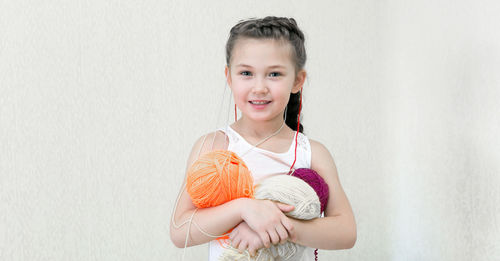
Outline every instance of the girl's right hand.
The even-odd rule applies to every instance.
[[[256,252],[264,246],[258,234],[250,228],[246,222],[242,222],[234,228],[231,232],[229,236],[231,243],[232,247],[237,249],[241,252],[247,250],[252,257],[255,256]]]
[[[243,220],[247,223],[249,227],[257,233],[261,239],[263,244],[267,248],[272,244],[284,243],[288,238],[295,239],[295,234],[293,226],[288,217],[284,216],[283,212],[288,212],[293,210],[294,206],[274,202],[267,200],[251,199],[243,208],[241,216]]]

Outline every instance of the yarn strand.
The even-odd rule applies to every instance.
[[[249,149],[242,154],[241,153],[241,157],[242,157],[255,148],[262,144],[266,141],[278,134],[283,128],[285,124],[286,120],[287,111],[287,107],[285,107],[284,115],[284,119],[282,124],[278,130],[272,134],[262,140],[254,145]]]

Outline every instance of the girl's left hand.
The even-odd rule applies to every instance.
[[[238,249],[242,252],[248,250],[251,256],[255,256],[258,249],[265,247],[259,235],[250,228],[247,223],[243,221],[233,229],[229,236],[229,238],[233,247]]]

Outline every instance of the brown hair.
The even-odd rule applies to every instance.
[[[295,71],[296,75],[304,67],[306,60],[306,54],[304,42],[305,40],[303,32],[299,29],[295,19],[282,17],[268,16],[261,19],[253,18],[246,20],[242,20],[237,24],[231,28],[229,38],[226,44],[226,63],[229,68],[233,49],[238,39],[244,38],[263,39],[272,39],[290,43],[292,51],[292,60],[294,61]],[[300,103],[300,92],[295,94],[291,93],[287,108],[286,123],[292,130],[297,130],[297,126]],[[303,127],[301,123],[298,131],[303,132]]]

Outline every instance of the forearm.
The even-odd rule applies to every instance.
[[[354,217],[347,215],[341,215],[337,216],[333,216],[313,219],[308,221],[292,219],[293,224],[298,238],[293,242],[303,245],[315,248],[332,250],[339,249],[348,249],[353,247],[355,243],[357,235]]]
[[[197,225],[207,233],[213,235],[221,235],[237,225],[242,221],[241,214],[242,208],[244,206],[246,198],[239,198],[215,207],[198,209],[194,214],[191,225],[189,222],[178,228],[171,224],[170,229],[171,237],[174,243],[178,247],[184,247],[187,233],[190,226],[187,246],[192,246],[206,243],[216,238],[214,237],[208,236],[201,231],[196,225]],[[191,218],[195,209],[179,213],[175,218],[176,225],[180,225]]]

